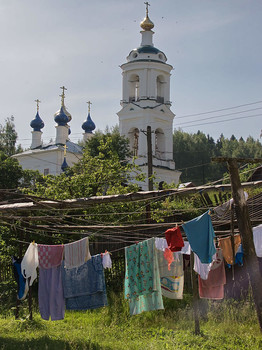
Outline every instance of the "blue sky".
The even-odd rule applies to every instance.
[[[71,128],[71,140],[76,141],[82,137],[81,125],[87,115],[87,101],[92,100],[91,115],[98,128],[102,130],[107,126],[114,126],[119,122],[116,114],[120,109],[122,81],[120,65],[126,62],[126,57],[131,50],[141,44],[140,23],[145,15],[145,5],[143,0],[101,0],[96,2],[87,0],[9,0],[0,2],[0,40],[1,44],[0,67],[0,94],[1,98],[0,123],[4,123],[5,118],[13,115],[20,142],[25,148],[31,145],[31,129],[29,125],[36,113],[35,99],[41,99],[40,116],[44,121],[43,138],[46,142],[55,137],[55,124],[53,116],[60,106],[60,86],[65,85],[67,89],[65,102],[68,110],[72,115]],[[150,18],[154,23],[154,44],[167,55],[168,61],[174,68],[171,79],[171,92],[172,110],[176,115],[174,122],[174,129],[180,127],[185,131],[194,133],[200,130],[216,139],[222,133],[227,137],[233,135],[246,138],[250,135],[259,140],[262,127],[262,69],[261,65],[262,35],[262,0],[151,0],[149,11]],[[189,115],[212,111],[236,106],[243,106],[238,108],[188,117]]]

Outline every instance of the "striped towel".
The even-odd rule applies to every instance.
[[[65,268],[69,269],[81,266],[82,265],[88,260],[92,258],[91,257],[89,250],[89,241],[87,237],[72,243],[66,244],[64,246],[64,264]]]

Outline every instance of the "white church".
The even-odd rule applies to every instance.
[[[148,15],[148,3],[146,3],[146,17],[141,23],[141,45],[131,51],[127,57],[127,62],[121,65],[122,73],[122,90],[121,109],[118,113],[120,134],[129,138],[131,152],[136,158],[135,163],[140,166],[142,172],[147,173],[148,162],[147,157],[147,138],[146,133],[147,127],[151,126],[153,172],[156,182],[178,183],[181,172],[176,170],[173,158],[173,120],[175,116],[171,110],[170,93],[170,81],[172,66],[166,63],[167,59],[165,54],[154,46],[153,42],[154,26]],[[42,129],[45,125],[39,115],[39,100],[37,100],[37,114],[30,124],[32,128],[32,141],[30,150],[14,155],[24,169],[38,170],[45,175],[57,175],[64,171],[66,167],[71,166],[82,157],[82,148],[77,144],[70,141],[70,128],[68,124],[72,118],[64,104],[66,87],[62,87],[61,106],[54,116],[56,132],[55,141],[44,146],[42,142]],[[84,141],[93,136],[95,125],[90,115],[90,103],[89,105],[88,116],[82,125]],[[148,190],[147,183],[139,183],[143,190]]]

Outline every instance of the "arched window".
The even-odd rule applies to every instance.
[[[156,91],[157,101],[159,103],[164,103],[164,92],[165,84],[165,80],[163,76],[158,76],[157,79],[156,83],[157,93]]]
[[[139,76],[134,74],[130,76],[129,81],[129,102],[138,101],[139,101],[139,83]]]
[[[132,128],[129,132],[128,134],[130,149],[133,156],[138,156],[138,150],[139,136],[139,132],[138,128]]]
[[[165,137],[164,133],[162,129],[158,128],[155,132],[155,154],[157,158],[161,159],[165,159]]]

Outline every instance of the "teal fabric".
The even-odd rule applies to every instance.
[[[197,255],[202,263],[208,263],[212,262],[212,256],[216,253],[216,249],[214,243],[214,239],[215,235],[210,216],[208,211],[200,216],[189,221],[182,225],[192,249]]]
[[[156,251],[154,238],[153,238],[125,248],[126,273],[125,276],[125,298],[129,300],[130,312],[131,315],[135,315],[145,311],[150,311],[164,308],[161,292],[161,287],[158,262]]]

